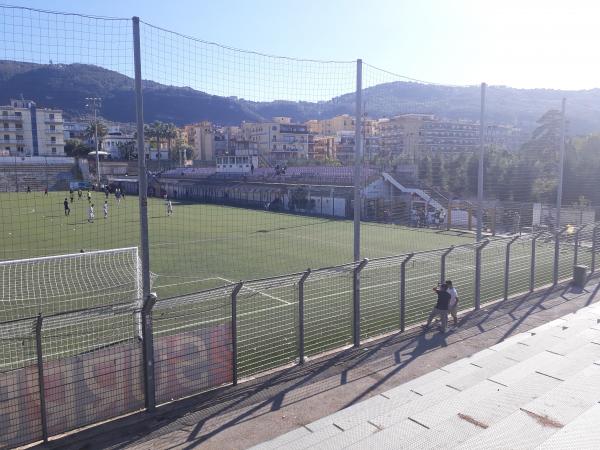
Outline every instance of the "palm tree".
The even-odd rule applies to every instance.
[[[171,157],[171,144],[172,140],[177,138],[177,127],[172,123],[165,123],[163,131],[164,131],[163,135],[167,140],[167,147],[169,158]]]
[[[100,147],[103,139],[108,133],[107,127],[99,120],[95,121],[91,121],[84,131],[84,136],[90,141],[94,141],[96,133],[96,125],[97,127],[98,147]]]
[[[155,121],[147,127],[145,133],[150,139],[150,140],[154,139],[156,143],[157,149],[157,156],[159,167],[160,168],[161,153],[161,149],[160,144],[161,144],[161,140],[165,135],[165,124],[160,121]]]

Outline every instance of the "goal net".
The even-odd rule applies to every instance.
[[[77,311],[105,306],[129,304],[133,307],[141,307],[142,296],[141,287],[141,269],[137,247],[123,248],[18,260],[0,261],[0,322],[12,321],[35,316],[41,314],[45,316],[54,314]]]

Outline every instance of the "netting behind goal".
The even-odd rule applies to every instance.
[[[136,306],[141,298],[141,274],[137,247],[124,248],[19,260],[5,261],[0,262],[0,322],[22,319],[40,314],[46,315],[110,305],[121,305],[129,303]]]

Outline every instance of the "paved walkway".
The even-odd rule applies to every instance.
[[[600,286],[595,279],[582,292],[566,287],[492,305],[462,318],[458,331],[444,335],[433,331],[424,333],[419,329],[366,344],[359,349],[348,351],[230,388],[212,392],[159,408],[155,414],[140,413],[54,441],[50,445],[56,448],[79,448],[240,449],[263,443],[263,448],[339,448],[343,444],[359,448],[391,445],[399,439],[416,444],[427,434],[436,438],[430,442],[442,447],[457,443],[464,432],[466,437],[484,433],[490,443],[505,441],[504,448],[522,448],[526,443],[501,434],[506,424],[521,432],[523,438],[531,435],[565,439],[599,417],[598,407],[587,406],[596,393],[583,390],[578,391],[588,410],[582,414],[582,406],[568,400],[569,393],[558,386],[586,386],[593,381],[600,387],[600,380],[595,378],[600,366],[591,366],[578,347],[600,351],[600,345],[593,343],[600,328],[592,322],[600,319],[600,308],[588,308],[581,313],[551,322],[598,301]],[[530,402],[520,401],[515,411],[505,410],[504,416],[492,414],[492,403],[479,403],[473,399],[491,400],[496,394],[502,403],[516,395],[519,399],[539,398]],[[547,408],[545,402],[549,393],[558,393],[565,408]],[[527,331],[540,326],[544,329],[545,341]],[[572,372],[564,361],[577,360],[577,372]],[[527,365],[527,372],[521,370],[519,364]],[[470,402],[471,409],[462,409]],[[582,420],[573,420],[579,413]]]

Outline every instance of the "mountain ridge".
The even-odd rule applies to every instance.
[[[61,108],[70,119],[85,114],[85,97],[102,96],[102,117],[119,122],[132,122],[135,117],[133,79],[120,73],[97,66],[82,64],[41,64],[0,60],[0,102],[7,105],[10,98],[25,98],[33,100],[41,107]],[[187,87],[168,86],[144,79],[144,118],[147,123],[156,120],[173,122],[179,125],[207,120],[223,125],[234,125],[244,121],[263,121],[275,116],[288,116],[299,122],[332,117],[341,114],[355,114],[354,93],[348,93],[323,102],[299,102],[282,100],[259,102],[231,97],[221,97]],[[486,118],[489,123],[513,125],[529,130],[535,127],[536,120],[549,109],[559,109],[562,97],[568,97],[567,112],[571,134],[585,134],[600,131],[600,89],[562,91],[549,89],[521,89],[502,86],[489,86],[486,97]],[[399,81],[374,86],[364,89],[365,113],[372,118],[387,117],[404,113],[426,113],[452,119],[479,120],[479,86],[455,87]]]

